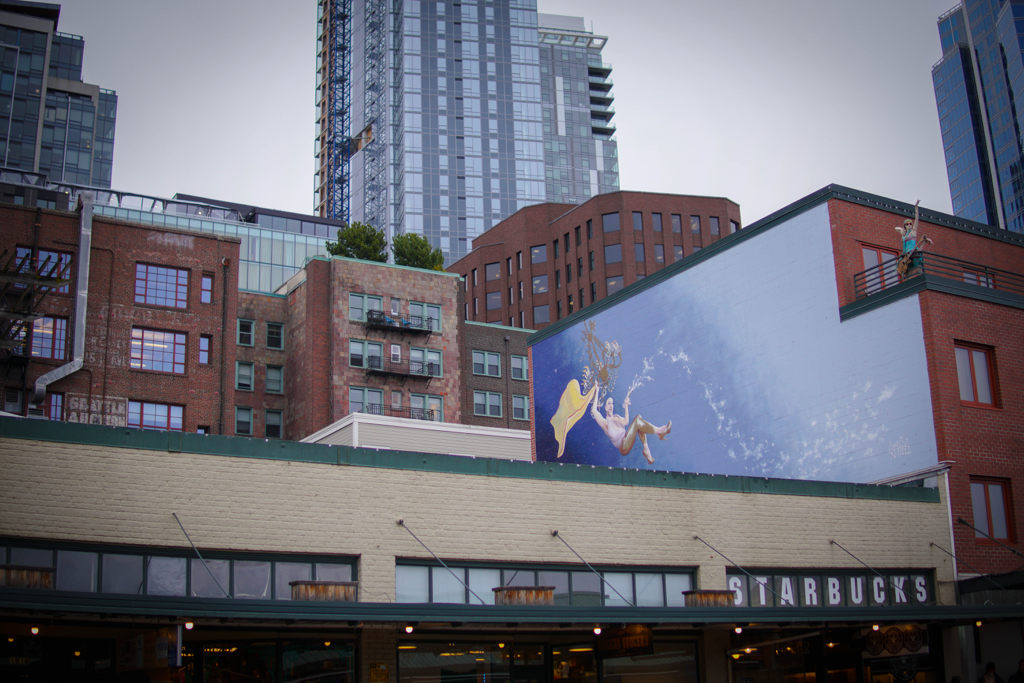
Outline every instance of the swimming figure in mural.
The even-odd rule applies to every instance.
[[[590,405],[592,416],[622,455],[627,455],[631,450],[638,435],[643,446],[643,453],[649,464],[654,462],[646,438],[646,434],[657,434],[662,440],[671,431],[671,422],[662,427],[653,426],[638,416],[630,423],[628,412],[631,394],[641,383],[639,377],[631,386],[623,403],[625,417],[614,415],[614,402],[610,395],[613,390],[621,360],[621,348],[618,342],[602,342],[595,334],[596,323],[592,320],[584,324],[582,335],[585,342],[588,364],[584,366],[582,374],[583,385],[576,379],[570,380],[562,394],[557,411],[551,420],[558,447],[557,458],[563,455],[569,430],[582,418]],[[601,416],[598,408],[601,391],[606,395],[605,406],[605,416]]]
[[[901,255],[897,263],[897,272],[901,278],[907,277],[910,272],[922,268],[923,262],[921,254],[927,244],[935,244],[928,236],[922,236],[919,245],[917,239],[917,231],[919,223],[919,209],[920,199],[915,204],[914,220],[906,219],[902,227],[897,226],[895,230],[900,233],[903,247]]]
[[[647,442],[647,434],[656,434],[660,439],[664,439],[671,432],[671,420],[667,425],[660,427],[651,424],[638,415],[630,422],[629,417],[630,396],[633,391],[632,387],[623,402],[624,416],[614,414],[614,399],[608,395],[604,403],[605,416],[601,416],[598,410],[598,405],[600,397],[600,390],[595,394],[591,409],[592,416],[613,444],[623,456],[628,455],[634,445],[636,438],[639,437],[642,447],[643,454],[648,463],[653,464],[654,460]]]

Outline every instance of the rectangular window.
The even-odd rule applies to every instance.
[[[162,267],[144,264],[137,264],[136,269],[135,292],[134,303],[139,303],[177,308],[186,308],[188,292],[188,270]]]
[[[621,290],[624,287],[622,275],[615,277],[610,277],[606,278],[606,294],[609,296]]]
[[[399,316],[400,306],[400,299],[392,298],[390,302],[390,307],[391,315],[396,317]]]
[[[652,224],[654,232],[663,232],[662,219],[662,213],[652,213]]]
[[[590,250],[589,255],[589,271],[593,271],[595,266],[595,252]]]
[[[281,439],[283,435],[283,415],[281,411],[272,411],[268,410],[265,414],[265,438]]]
[[[501,298],[501,292],[490,292],[486,294],[486,306],[487,310],[493,310],[500,309],[502,305]]]
[[[533,321],[534,325],[541,324],[545,324],[550,322],[549,306],[546,304],[533,307]]]
[[[440,305],[436,305],[417,302],[410,302],[409,306],[410,310],[410,316],[414,318],[412,322],[414,326],[418,325],[424,329],[429,329],[435,332],[440,332],[442,327],[442,310]]]
[[[354,320],[365,321],[367,311],[383,311],[382,305],[383,301],[382,297],[351,293],[349,295],[349,319]]]
[[[485,264],[485,281],[496,281],[501,279],[500,264],[499,262]]]
[[[512,257],[508,257],[507,260],[507,273],[510,277],[513,273]]]
[[[236,407],[236,419],[235,434],[240,435],[252,436],[252,409],[247,407]]]
[[[983,271],[979,271],[964,269],[963,272],[963,280],[967,283],[995,289],[994,275]]]
[[[585,305],[584,289],[580,288],[578,293],[579,295],[579,300],[578,298],[580,308],[584,307]]]
[[[523,281],[519,281],[518,284],[518,294],[520,302],[523,299],[524,295],[524,286]]]
[[[402,352],[401,354],[402,347],[397,344],[390,344],[390,359],[392,363],[401,363]]]
[[[644,244],[640,243],[635,243],[634,246],[635,255],[635,259],[636,263],[640,264],[645,263],[645,253]]]
[[[690,215],[691,233],[697,235],[701,234],[701,220],[699,215]]]
[[[414,374],[426,376],[438,377],[442,377],[442,351],[432,349],[410,348],[410,372]]]
[[[560,300],[556,302],[556,319],[559,320],[563,317],[563,308],[562,301]]]
[[[171,405],[133,401],[129,400],[127,426],[144,429],[182,431],[184,407],[177,405]]]
[[[68,267],[72,260],[72,253],[43,250],[38,250],[35,259],[31,257],[32,249],[28,247],[16,247],[16,262],[21,265],[18,272],[33,272],[44,277],[57,277],[62,275],[66,279],[72,279],[72,269]],[[69,293],[69,284],[55,290],[59,293]],[[15,284],[15,288],[24,288],[23,284]],[[43,288],[44,291],[50,288]]]
[[[508,290],[508,298],[509,306],[513,305],[515,301],[514,295],[514,291],[513,287],[509,287]]]
[[[587,238],[588,240],[593,238],[592,220],[588,219],[586,223],[587,229]]]
[[[349,357],[349,365],[353,367],[361,367],[375,369],[382,369],[383,343],[369,342],[358,340],[350,340]]]
[[[602,214],[602,220],[603,232],[607,233],[608,232],[618,231],[620,228],[619,213]]]
[[[574,231],[575,231],[575,242],[577,247],[581,246],[581,227],[577,226]]]
[[[525,311],[520,310],[519,315],[519,327],[524,329],[525,325]]]
[[[583,260],[580,256],[577,260],[577,274],[579,278],[582,278],[584,273],[583,266]]]
[[[572,271],[571,264],[568,264],[565,270],[566,274],[566,285],[570,284],[572,281]]]
[[[185,370],[186,346],[186,334],[161,331],[132,327],[132,333],[130,359],[130,368],[177,374],[184,374]]]
[[[643,229],[642,212],[638,212],[634,211],[632,214],[633,229],[637,231],[642,231]]]
[[[664,246],[660,244],[656,244],[654,247],[655,253],[655,264],[664,264],[665,262]]]
[[[539,275],[532,278],[532,290],[533,294],[547,293],[548,289],[548,276],[546,275]]]
[[[559,255],[559,242],[557,239],[553,241],[553,257],[554,259],[558,259]]]
[[[199,354],[198,359],[200,364],[211,364],[212,335],[201,335],[199,342]]]
[[[443,399],[441,396],[420,394],[411,394],[410,399],[411,417],[414,419],[420,419],[439,422],[444,422]]]
[[[993,539],[1005,542],[1011,542],[1013,536],[1008,511],[1012,509],[1009,497],[1009,484],[1008,480],[972,478],[970,483],[971,491],[971,497],[976,538],[984,542],[989,540],[986,534]]]
[[[213,275],[204,274],[201,279],[201,303],[207,304],[212,303],[213,289]]]
[[[555,273],[555,277],[556,289],[560,289],[561,287],[561,270],[556,270]]]
[[[394,391],[394,389],[391,393],[391,407],[394,409],[401,409],[403,402],[402,396],[403,396],[401,391]]]
[[[31,353],[33,357],[57,360],[63,360],[65,356],[67,336],[67,319],[60,317],[43,317],[34,321],[32,329],[31,346]]]
[[[512,395],[513,411],[512,419],[523,420],[529,420],[529,399],[525,396]]]
[[[500,393],[492,392],[484,392],[474,391],[474,414],[479,416],[498,417],[502,417],[502,397]]]
[[[674,261],[681,261],[684,257],[683,247],[680,245],[673,245],[673,253]]]
[[[874,269],[865,276],[864,285],[866,294],[876,293],[884,289],[899,284],[899,277],[897,269],[897,263],[898,255],[895,251],[862,245],[862,257],[865,270]]]
[[[546,245],[538,245],[530,248],[531,258],[531,264],[537,264],[547,262],[547,252]]]
[[[350,403],[349,410],[350,413],[361,413],[382,414],[383,394],[381,390],[351,387],[349,399]]]
[[[478,315],[479,311],[478,306],[478,298],[474,296],[473,301],[473,314],[474,316]]]
[[[736,221],[730,220],[730,234],[737,232],[740,228],[738,222]]]
[[[572,294],[567,294],[567,311],[570,316],[574,309],[573,296]]]
[[[486,352],[482,351],[472,351],[473,365],[473,373],[479,375],[486,375],[500,378],[501,356],[499,353]]]
[[[253,363],[240,361],[236,363],[236,389],[246,391],[252,391],[253,387],[253,383],[254,367]]]
[[[710,235],[719,235],[720,233],[719,218],[713,216],[709,218],[710,226]]]
[[[597,288],[596,283],[591,283],[590,287],[591,303],[597,302]]]
[[[266,393],[283,393],[283,367],[276,365],[268,365],[266,368]]]
[[[237,324],[237,344],[245,346],[254,346],[254,321],[242,319],[238,319]]]
[[[48,420],[59,421],[63,421],[64,393],[48,392],[46,396],[45,402],[43,406],[44,414]]]
[[[279,323],[273,323],[267,322],[267,330],[266,345],[268,349],[283,349],[283,324]]]
[[[671,229],[673,233],[681,233],[681,214],[671,214]]]
[[[621,244],[613,244],[604,246],[604,256],[605,264],[609,264],[620,263],[622,260],[622,249]]]
[[[511,367],[512,379],[521,380],[528,380],[529,369],[528,366],[528,360],[527,356],[511,355]]]
[[[523,266],[522,251],[518,251],[516,256],[517,262],[517,270],[521,270]]]
[[[472,277],[473,285],[474,287],[478,285],[478,281],[477,270],[475,267],[473,270],[472,268]]]
[[[570,243],[569,234],[568,232],[563,235],[564,246],[564,250],[567,256],[570,248]]]
[[[965,405],[985,407],[995,407],[994,388],[994,376],[991,349],[983,347],[957,343],[954,348],[961,402]]]

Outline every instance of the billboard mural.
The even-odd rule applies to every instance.
[[[827,205],[822,204],[724,251],[532,345],[537,456],[542,461],[719,474],[866,482],[927,467],[937,460],[918,298],[909,297],[840,323]]]

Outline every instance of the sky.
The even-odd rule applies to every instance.
[[[603,60],[612,64],[622,189],[726,197],[740,204],[746,225],[832,182],[948,213],[951,207],[930,69],[942,56],[935,22],[956,0],[715,0],[538,0],[539,12],[583,16],[596,34],[609,36]],[[83,80],[118,92],[112,188],[165,198],[179,192],[301,213],[313,213],[315,106],[316,1],[300,0],[64,0],[58,30],[85,36]]]

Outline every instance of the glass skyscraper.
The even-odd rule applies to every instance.
[[[1024,232],[1024,141],[1021,137],[1024,112],[1024,0],[966,0],[939,18],[938,26],[944,56],[933,68],[933,77],[954,214],[1016,232]]]
[[[556,18],[557,28],[538,30],[537,0],[473,0],[430,2],[423,0],[321,0],[319,6],[316,207],[321,216],[370,223],[388,232],[417,232],[444,251],[448,264],[467,254],[472,239],[524,206],[545,201],[564,201],[618,188],[608,71],[599,54],[606,38],[586,33],[581,19]]]
[[[117,100],[117,93],[83,82],[81,77],[84,42],[83,37],[57,32],[60,5],[32,2],[5,2],[0,7],[0,143],[3,155],[0,165],[9,168],[44,174],[54,183],[65,182],[104,188],[110,188]]]

